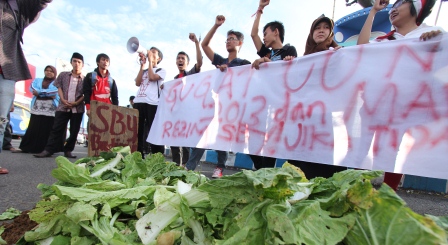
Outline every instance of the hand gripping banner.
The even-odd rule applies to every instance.
[[[226,69],[225,73],[218,70],[204,72],[165,83],[156,117],[147,140],[154,144],[206,148],[337,165],[366,169],[376,169],[384,171],[447,179],[448,172],[448,36],[443,34],[426,42],[414,39],[354,46],[335,51],[326,51],[298,58],[289,62],[280,61],[262,64],[259,70],[252,69],[250,65]]]

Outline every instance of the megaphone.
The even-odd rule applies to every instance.
[[[129,53],[133,54],[134,53],[139,53],[143,54],[145,58],[144,57],[141,61],[139,57],[137,57],[137,63],[141,65],[142,64],[145,62],[147,55],[147,51],[144,47],[140,46],[138,38],[134,37],[131,37],[128,41],[126,46]],[[148,65],[147,63],[146,66]]]
[[[138,38],[134,37],[132,37],[128,40],[127,45],[127,49],[129,53],[143,53],[146,57],[147,52],[145,48],[141,46],[140,46]]]

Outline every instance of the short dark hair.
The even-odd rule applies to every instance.
[[[132,101],[135,99],[135,96],[130,96],[129,100]]]
[[[96,62],[98,63],[101,59],[102,58],[104,58],[110,61],[110,59],[108,55],[103,53],[99,54],[98,54],[96,58]]]
[[[411,4],[411,15],[413,16],[417,16],[417,24],[419,24],[423,23],[424,19],[430,15],[435,4],[436,0],[427,0],[421,11],[421,16],[419,17],[413,4]]]
[[[227,32],[227,36],[232,35],[232,34],[236,36],[239,41],[243,42],[244,40],[244,36],[241,32],[235,31],[232,29]]]
[[[161,60],[156,63],[159,64],[163,59],[163,53],[160,51],[161,50],[155,47],[151,47],[150,50],[153,49],[157,50],[158,51],[158,55],[160,59]]]
[[[285,31],[283,23],[278,21],[273,21],[266,24],[263,29],[263,32],[265,32],[268,27],[269,27],[271,31],[275,31],[275,29],[278,29],[279,33],[279,36],[282,43],[284,42],[284,39]]]
[[[188,54],[183,51],[181,51],[176,55],[185,55],[187,58],[188,63],[190,60]]]

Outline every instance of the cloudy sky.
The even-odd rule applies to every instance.
[[[217,32],[211,43],[212,49],[223,56],[227,55],[224,44],[226,32],[230,29],[242,31],[246,38],[239,56],[252,61],[257,58],[256,51],[249,34],[254,20],[252,16],[258,6],[258,0],[229,0],[225,1],[209,0],[172,0],[168,1],[148,0],[78,0],[74,1],[62,0],[55,0],[43,11],[39,21],[27,28],[24,35],[24,49],[28,62],[37,67],[37,77],[43,77],[43,68],[47,65],[54,65],[57,58],[69,62],[72,52],[78,52],[84,55],[85,65],[84,70],[90,73],[96,66],[95,58],[98,53],[107,53],[111,60],[110,71],[119,88],[120,105],[127,106],[129,96],[134,95],[137,90],[134,81],[139,69],[136,56],[128,53],[126,47],[127,40],[133,36],[138,38],[143,46],[147,48],[155,46],[162,50],[164,58],[159,67],[167,68],[169,80],[177,74],[175,59],[179,51],[186,51],[191,57],[190,68],[195,62],[195,45],[188,38],[188,33],[193,32],[204,37],[214,23],[216,15],[222,14],[226,17],[226,21]],[[285,42],[295,46],[300,55],[303,51],[310,26],[314,19],[323,14],[330,17],[333,15],[333,0],[272,0],[270,5],[266,8],[261,20],[260,27],[274,19],[284,22],[286,32]],[[336,0],[334,15],[335,21],[363,7],[356,4],[346,8],[344,0]],[[437,24],[448,31],[448,3],[443,3]],[[425,22],[433,26],[441,0],[437,0],[433,13]],[[202,71],[215,69],[205,55]]]

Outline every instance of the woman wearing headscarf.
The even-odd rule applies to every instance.
[[[334,22],[328,18],[323,15],[318,18],[312,23],[305,48],[304,56],[315,53],[328,50],[337,50],[341,48],[337,43],[333,40],[334,36],[333,30],[334,26]],[[301,168],[307,178],[310,179],[317,177],[322,177],[327,178],[332,177],[334,173],[342,171],[348,169],[345,167],[310,162],[295,160],[289,160],[290,163],[296,166]],[[296,57],[289,56],[284,59],[286,60],[291,60]]]
[[[394,4],[389,12],[389,19],[394,29],[394,30],[385,35],[370,41],[374,43],[412,38],[419,38],[423,41],[427,40],[438,35],[442,35],[445,31],[441,27],[429,26],[423,23],[424,19],[430,14],[435,3],[435,0],[397,0]],[[369,43],[373,21],[376,13],[387,7],[389,3],[389,0],[376,0],[370,11],[359,36],[357,45]],[[396,191],[404,174],[386,172],[384,178],[384,182],[392,188]],[[363,108],[361,108],[360,114],[363,115]]]
[[[31,83],[30,90],[34,96],[31,101],[30,108],[31,115],[28,128],[20,143],[19,150],[11,151],[16,153],[21,152],[38,153],[43,151],[49,136],[54,122],[55,112],[59,102],[58,88],[53,85],[54,81],[56,78],[57,72],[55,67],[49,65],[44,68],[45,78],[37,78]],[[61,141],[61,148],[63,144]]]
[[[334,48],[338,49],[340,48],[334,40],[334,34],[333,32],[334,24],[333,20],[329,19],[329,18],[322,15],[313,22],[311,26],[310,32],[308,36],[304,54],[304,56],[318,52],[325,51]]]

